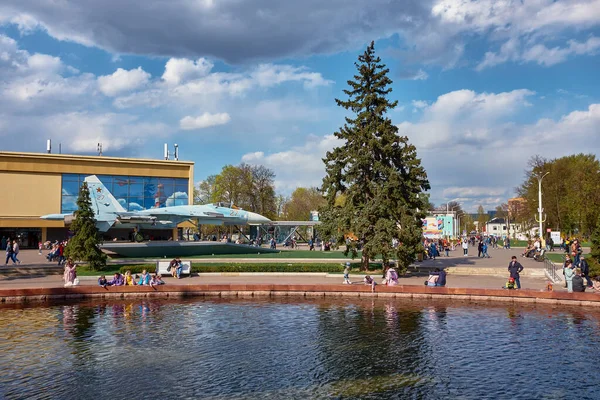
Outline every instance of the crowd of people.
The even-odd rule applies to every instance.
[[[145,268],[141,275],[136,275],[134,277],[129,269],[123,274],[116,272],[110,281],[106,279],[105,275],[100,276],[98,279],[98,285],[105,288],[109,286],[134,286],[138,285],[143,286],[150,286],[152,287],[165,284],[160,274],[150,274]]]
[[[39,250],[39,254],[42,254],[42,249],[45,248],[51,251],[46,255],[46,259],[50,262],[56,262],[60,265],[65,264],[66,260],[64,253],[66,247],[68,243],[68,240],[58,241],[58,240],[52,243],[48,241],[43,244],[40,242]]]
[[[457,248],[461,248],[464,256],[468,256],[469,248],[477,246],[478,252],[478,257],[491,258],[488,252],[488,248],[498,248],[501,243],[505,248],[510,249],[510,238],[503,239],[493,235],[470,235],[462,238],[454,239],[447,239],[443,238],[437,239],[423,238],[422,243],[424,249],[423,260],[435,259],[443,254],[448,258],[451,251],[455,251]]]

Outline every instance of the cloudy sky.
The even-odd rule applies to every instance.
[[[277,173],[277,191],[288,194],[297,186],[319,185],[323,174],[322,156],[337,143],[332,134],[343,122],[344,112],[334,104],[354,72],[353,61],[372,39],[394,82],[392,97],[400,102],[390,117],[417,147],[432,184],[431,197],[435,205],[457,199],[471,210],[481,204],[489,210],[513,195],[528,160],[535,153],[551,158],[578,152],[597,153],[600,147],[600,0],[368,0],[306,0],[299,2],[272,0],[61,0],[1,0],[0,5],[0,150],[43,152],[48,138],[65,153],[94,154],[100,141],[107,156],[162,158],[163,143],[179,144],[181,159],[196,161],[196,182],[219,171],[224,164],[253,163],[267,165]]]

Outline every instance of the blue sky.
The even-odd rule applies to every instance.
[[[321,157],[337,144],[332,134],[343,122],[344,112],[334,104],[354,72],[353,62],[371,40],[376,40],[376,50],[390,69],[394,89],[391,96],[400,106],[389,114],[399,130],[415,144],[432,183],[431,198],[436,205],[457,199],[473,211],[480,203],[489,210],[514,195],[514,188],[521,183],[528,159],[534,155],[556,157],[579,152],[598,153],[600,141],[600,0],[524,0],[520,1],[410,0],[400,2],[351,0],[284,2],[272,0],[175,0],[171,1],[95,0],[3,0],[0,11],[0,150],[44,152],[48,137],[66,153],[95,154],[96,144],[102,141],[105,155],[162,158],[163,143],[179,144],[181,159],[196,161],[196,182],[220,171],[224,165],[243,162],[267,165],[275,171],[278,192],[288,195],[298,186],[319,186],[324,173]]]

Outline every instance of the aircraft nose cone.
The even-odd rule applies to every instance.
[[[248,212],[247,223],[250,224],[259,224],[271,222],[271,220],[259,214],[251,212]]]

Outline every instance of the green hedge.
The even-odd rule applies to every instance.
[[[250,263],[238,264],[228,263],[230,264],[210,263],[203,264],[197,263],[192,263],[192,273],[233,273],[284,272],[292,272],[296,273],[300,272],[317,273],[342,273],[344,269],[344,265],[333,263],[286,264],[270,263]],[[152,273],[155,271],[155,264],[144,264],[142,265],[126,265],[119,268],[120,272],[124,273],[129,270],[133,274],[139,274],[145,269]],[[358,262],[351,264],[352,272],[357,272],[361,266]],[[371,267],[381,269],[381,266],[376,264]]]

